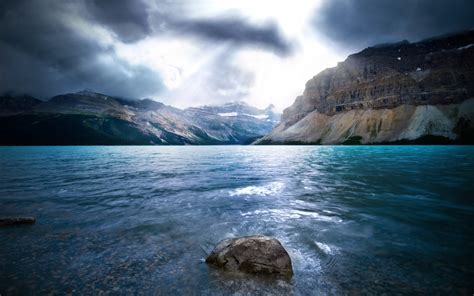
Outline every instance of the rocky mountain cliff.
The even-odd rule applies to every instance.
[[[249,106],[241,102],[230,103],[220,106],[206,106],[181,110],[149,99],[131,100],[101,94],[88,90],[80,92],[60,95],[54,97],[47,101],[43,101],[27,96],[16,97],[7,95],[0,98],[0,145],[103,145],[114,144],[118,145],[135,144],[139,145],[154,144],[174,145],[197,144],[247,144],[268,133],[278,123],[279,115],[270,108],[262,110]]]
[[[335,67],[324,70],[307,82],[303,95],[296,98],[293,105],[284,110],[280,123],[270,134],[259,140],[256,144],[278,144],[299,143],[328,144],[357,143],[472,143],[474,138],[474,31],[433,38],[414,43],[404,42],[374,46],[352,55]]]

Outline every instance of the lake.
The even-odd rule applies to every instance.
[[[155,294],[216,295],[238,293],[291,295],[346,294],[473,294],[474,286],[474,147],[466,146],[141,146],[85,147],[0,147],[0,216],[31,215],[38,219],[34,226],[0,227],[0,295],[57,294]],[[293,261],[294,277],[289,280],[222,273],[204,263],[204,258],[221,239],[261,233],[276,237],[288,251]]]

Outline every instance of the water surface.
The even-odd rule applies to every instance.
[[[53,294],[183,294],[187,295],[249,293],[290,295],[390,293],[415,294],[472,294],[474,290],[474,147],[440,146],[240,146],[146,147],[0,147],[0,215],[31,215],[37,217],[37,225],[0,228],[0,295]],[[278,238],[290,253],[295,271],[292,281],[224,274],[206,265],[203,260],[217,242],[225,238],[263,233]]]

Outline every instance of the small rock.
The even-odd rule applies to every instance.
[[[238,271],[246,273],[259,274],[272,274],[293,275],[291,259],[286,251],[277,239],[260,235],[232,239],[228,239],[221,241],[206,259],[206,263],[211,264],[217,267],[222,268],[227,271]]]
[[[33,217],[2,217],[4,218],[0,218],[0,226],[18,225],[25,224],[34,224],[36,221],[37,220]]]

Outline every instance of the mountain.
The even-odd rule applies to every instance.
[[[250,106],[243,102],[233,102],[218,106],[205,106],[194,108],[188,108],[184,110],[188,118],[192,118],[194,123],[220,141],[224,143],[236,143],[249,144],[258,138],[270,132],[275,125],[279,122],[280,114],[273,111],[272,105],[263,110]]]
[[[17,114],[33,110],[33,108],[42,103],[42,101],[30,96],[14,96],[10,94],[7,94],[0,98],[0,116],[5,116]]]
[[[284,110],[280,123],[267,135],[255,143],[260,144],[358,144],[397,143],[474,143],[474,30],[461,33],[437,37],[414,43],[404,42],[374,46],[352,55],[335,67],[324,70],[307,82],[303,95],[297,97],[293,105]]]
[[[45,101],[25,96],[17,97],[6,95],[0,98],[0,145],[127,145],[131,144],[142,145],[153,144],[174,145],[197,144],[248,144],[266,134],[278,123],[279,115],[269,108],[262,110],[249,106],[241,102],[228,103],[221,106],[206,106],[181,110],[150,99],[134,100],[110,96],[87,90],[79,92],[59,95]]]

